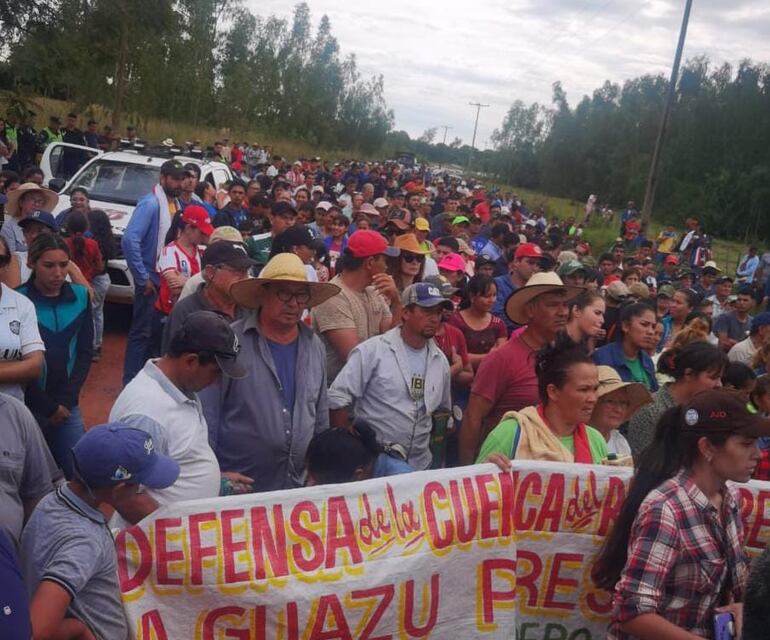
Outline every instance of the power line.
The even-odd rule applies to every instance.
[[[467,168],[466,172],[470,172],[471,165],[475,148],[475,143],[477,131],[480,109],[489,107],[491,105],[478,103],[468,102],[469,106],[473,106],[477,109],[470,153],[469,152],[469,156]]]

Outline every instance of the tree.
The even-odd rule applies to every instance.
[[[423,142],[429,144],[433,143],[437,134],[438,128],[436,127],[432,127],[425,130],[418,140],[418,141]]]

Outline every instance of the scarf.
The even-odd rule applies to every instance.
[[[512,418],[516,420],[519,426],[518,434],[510,458],[513,459],[544,460],[549,461],[590,464],[594,463],[590,447],[586,425],[579,422],[574,433],[574,455],[568,451],[546,423],[543,404],[536,406],[529,406],[520,411],[507,412],[500,421]]]
[[[159,206],[158,233],[156,248],[156,261],[160,256],[165,244],[165,237],[171,225],[171,216],[169,211],[168,198],[163,188],[159,183],[152,189]]]

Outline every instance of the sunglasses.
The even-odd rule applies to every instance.
[[[421,255],[405,253],[402,257],[403,261],[409,263],[417,262],[421,263],[425,261],[425,257]]]

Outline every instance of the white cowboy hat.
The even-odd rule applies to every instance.
[[[599,381],[598,398],[605,398],[611,395],[625,397],[629,404],[627,416],[632,416],[641,407],[653,401],[652,395],[642,383],[634,382],[623,382],[616,370],[610,366],[602,365],[598,365],[597,369]]]
[[[51,213],[58,203],[59,197],[55,192],[32,182],[27,182],[12,190],[7,193],[7,202],[5,206],[5,212],[14,217],[19,216],[19,201],[25,194],[36,191],[40,192],[45,198],[45,203],[40,209]]]
[[[291,253],[280,253],[271,258],[262,270],[258,278],[249,278],[233,283],[230,288],[230,295],[237,304],[246,308],[255,309],[259,307],[262,289],[263,285],[276,282],[288,282],[305,284],[309,287],[310,299],[307,306],[312,307],[322,303],[340,292],[340,287],[334,284],[308,281],[305,267],[299,257]]]
[[[570,299],[578,295],[585,289],[580,287],[565,285],[557,274],[553,272],[540,272],[532,275],[526,284],[512,293],[508,298],[505,305],[506,315],[515,323],[522,325],[527,323],[528,319],[524,312],[525,306],[535,298],[545,293],[554,292],[565,292]]]

